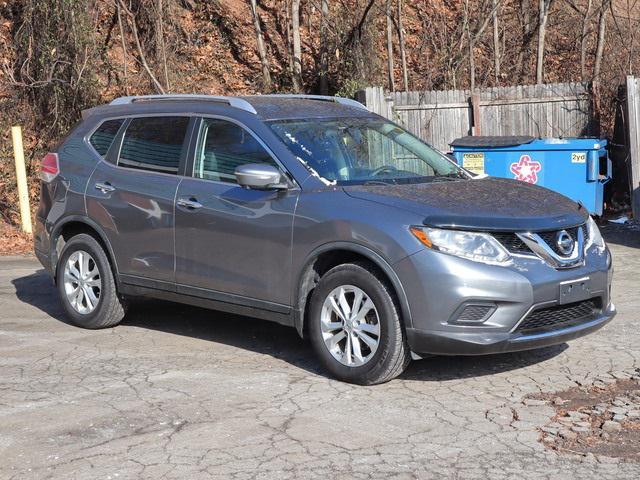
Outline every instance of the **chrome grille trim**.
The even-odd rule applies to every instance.
[[[584,247],[585,243],[584,236],[584,228],[577,228],[577,237],[572,252],[566,256],[559,255],[543,238],[540,234],[527,232],[519,232],[515,234],[531,249],[531,251],[544,260],[550,265],[558,269],[573,268],[584,265]]]

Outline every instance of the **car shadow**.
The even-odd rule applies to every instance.
[[[15,289],[15,293],[18,299],[23,302],[35,307],[58,321],[69,324],[62,306],[58,298],[56,288],[52,279],[43,268],[31,274],[23,277],[16,278],[11,281]]]
[[[326,373],[319,365],[308,341],[300,338],[295,329],[267,321],[158,300],[141,300],[134,301],[121,325],[130,326],[190,337],[213,343],[223,344],[249,351],[269,355],[314,374],[327,377]],[[531,351],[474,357],[455,357],[435,356],[413,362],[400,378],[415,381],[439,381],[478,377],[516,370],[545,361],[558,355],[568,348],[566,344]],[[23,302],[37,308],[58,321],[68,323],[51,279],[43,269],[32,274],[12,280],[17,298]]]
[[[559,355],[568,348],[568,343],[561,344],[528,351],[476,356],[435,356],[412,362],[400,378],[407,380],[424,381],[443,381],[479,377],[513,371],[549,360]]]

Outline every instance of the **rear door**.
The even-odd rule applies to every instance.
[[[294,213],[299,192],[297,187],[284,191],[262,191],[242,188],[236,182],[234,171],[237,166],[250,163],[267,163],[284,171],[268,148],[247,128],[231,120],[216,118],[204,118],[199,126],[193,164],[178,188],[176,206],[176,279],[178,292],[233,303],[284,312],[290,303],[292,230]]]
[[[128,119],[109,152],[105,161],[100,162],[93,174],[87,187],[86,202],[88,216],[101,226],[110,241],[121,278],[124,282],[145,286],[174,289],[174,201],[186,154],[191,119],[187,116],[153,116]]]

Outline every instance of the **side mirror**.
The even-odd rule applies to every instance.
[[[246,164],[237,167],[234,172],[237,181],[240,186],[247,188],[263,190],[274,189],[284,189],[288,188],[287,181],[283,181],[283,177],[280,171],[276,168],[270,165],[264,164]]]

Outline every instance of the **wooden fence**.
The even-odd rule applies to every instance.
[[[474,95],[468,90],[395,92],[386,94],[381,87],[370,87],[357,93],[357,98],[371,110],[400,124],[435,147],[445,151],[449,149],[449,143],[456,138],[469,135],[529,135],[539,137],[569,137],[598,135],[597,126],[594,121],[593,106],[588,83],[560,83],[528,86],[499,87],[477,90]]]
[[[631,200],[633,211],[633,215],[636,220],[640,218],[640,79],[629,75],[626,80],[626,100],[624,104],[624,120],[626,124],[625,133],[625,143],[628,150],[627,155],[629,161],[628,165]]]

